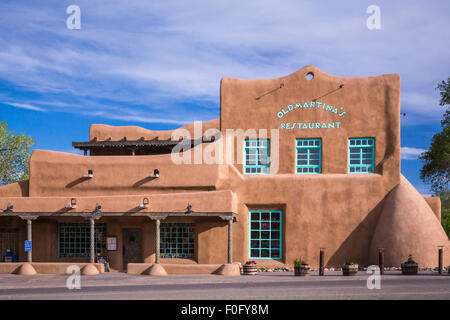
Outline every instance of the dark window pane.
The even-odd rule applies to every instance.
[[[259,239],[260,237],[260,232],[258,231],[251,231],[251,238],[254,239]]]
[[[279,239],[280,237],[280,231],[271,231],[271,238],[274,239]]]
[[[270,213],[268,212],[265,212],[261,213],[261,220],[265,221],[269,221],[270,219]]]
[[[251,256],[256,258],[260,257],[259,250],[251,250]]]
[[[261,239],[269,239],[270,237],[270,232],[268,231],[261,231]]]
[[[272,212],[271,215],[271,220],[274,221],[279,221],[280,219],[280,213],[276,212]]]
[[[261,257],[270,257],[270,250],[268,249],[265,249],[261,250]]]
[[[282,257],[280,255],[280,250],[272,250],[271,253],[271,257],[274,258],[278,258]]]

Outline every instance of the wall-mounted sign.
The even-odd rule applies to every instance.
[[[305,102],[303,104],[299,103],[296,103],[295,106],[292,104],[287,105],[286,107],[281,109],[277,114],[277,117],[281,119],[282,118],[288,113],[294,110],[304,109],[308,108],[312,108],[316,110],[323,110],[328,111],[337,115],[340,117],[344,116],[346,113],[343,108],[343,107],[338,108],[328,104],[322,102],[314,101],[309,102],[311,103]]]
[[[327,111],[332,113],[339,117],[345,116],[346,112],[343,107],[335,107],[331,105],[318,101],[311,101],[309,102],[290,104],[283,108],[277,113],[277,117],[281,119],[287,114],[292,111],[298,110],[302,110],[307,108],[317,110]],[[295,129],[339,129],[342,122],[285,122],[280,124],[280,129],[288,129],[286,130]]]
[[[25,240],[25,252],[33,251],[32,250],[32,241],[29,240]]]
[[[107,250],[110,251],[116,251],[117,249],[117,237],[107,237]]]
[[[280,125],[280,129],[339,129],[340,127],[341,122],[327,122],[329,123],[323,122],[294,122],[290,123],[281,123]]]

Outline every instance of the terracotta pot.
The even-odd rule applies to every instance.
[[[253,265],[245,264],[242,266],[243,274],[244,275],[255,275],[257,272],[257,265]]]
[[[418,273],[418,264],[416,263],[403,263],[402,265],[401,263],[402,273],[402,274],[407,275],[417,275]]]
[[[343,276],[353,276],[357,275],[358,271],[358,264],[348,265],[344,264],[342,267],[342,270]]]
[[[308,265],[304,265],[294,266],[294,275],[297,276],[308,276],[309,274],[310,266],[307,264]]]

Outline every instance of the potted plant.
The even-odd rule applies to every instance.
[[[309,271],[310,267],[309,264],[300,258],[301,259],[295,259],[294,262],[294,275],[297,276],[305,276],[309,275]]]
[[[401,263],[402,274],[407,275],[417,275],[418,271],[418,265],[413,259],[411,253],[408,257],[408,260],[402,264]]]
[[[257,272],[257,265],[256,261],[252,260],[248,260],[242,267],[243,269],[243,275],[255,275]]]
[[[358,264],[353,261],[349,261],[342,265],[342,270],[343,276],[352,276],[357,275],[358,271]]]

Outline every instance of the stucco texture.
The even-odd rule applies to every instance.
[[[375,263],[377,247],[385,247],[386,265],[399,265],[411,252],[422,266],[437,266],[437,245],[446,245],[444,264],[449,265],[449,242],[439,223],[440,209],[436,199],[426,200],[400,175],[400,78],[397,73],[372,77],[337,77],[321,71],[313,66],[308,66],[288,76],[272,79],[248,80],[223,78],[221,82],[221,117],[202,124],[204,136],[206,130],[214,128],[221,131],[221,137],[213,143],[199,145],[181,154],[191,158],[191,164],[174,164],[171,154],[128,156],[85,156],[36,149],[31,156],[29,188],[24,188],[26,183],[0,187],[0,209],[12,202],[15,212],[53,212],[52,216],[39,218],[33,222],[33,261],[64,261],[57,257],[57,223],[63,221],[82,221],[82,217],[63,217],[64,207],[72,197],[78,198],[77,212],[91,212],[97,203],[102,204],[102,211],[123,212],[123,217],[104,217],[98,222],[106,222],[108,236],[118,236],[118,250],[107,252],[112,269],[122,270],[122,229],[139,227],[142,231],[142,262],[151,263],[155,262],[155,222],[145,217],[133,217],[133,213],[182,211],[189,202],[195,211],[236,213],[238,219],[233,225],[233,261],[242,263],[249,259],[249,210],[277,210],[282,212],[282,259],[260,259],[258,265],[273,266],[293,265],[294,259],[301,257],[315,267],[319,266],[319,248],[325,248],[325,261],[328,266],[337,266],[351,259],[364,266]],[[164,221],[195,223],[195,264],[223,264],[227,262],[228,238],[227,223],[219,218],[199,217],[194,219],[171,217]],[[243,137],[236,137],[236,130],[265,129],[270,143],[270,174],[243,174]],[[348,174],[348,142],[349,138],[375,138],[374,174]],[[153,131],[133,126],[115,127],[104,125],[91,125],[90,139],[104,140],[169,138],[173,137],[175,131]],[[315,138],[322,140],[321,160],[321,174],[295,174],[296,139]],[[19,236],[19,259],[24,260],[23,243],[26,233],[25,222],[18,218],[2,216],[0,220],[0,227],[17,228]],[[195,156],[212,150],[236,160],[217,163],[195,162]],[[316,123],[340,122],[339,127],[327,128],[300,129],[298,123]],[[138,210],[143,197],[150,198],[149,209]],[[196,139],[193,123],[182,127]],[[326,103],[331,108],[311,107],[311,101]],[[155,179],[150,177],[154,169],[159,169],[160,177]],[[93,179],[82,178],[89,170],[93,170]],[[294,129],[281,129],[288,124],[297,123]],[[308,73],[314,73],[312,81],[305,78]],[[293,108],[301,103],[303,107]]]
[[[448,263],[450,259],[449,240],[439,221],[425,200],[409,182],[402,175],[401,183],[392,190],[385,199],[380,217],[375,230],[371,245],[371,261],[375,264],[378,253],[378,248],[384,248],[385,254],[385,264],[397,266],[406,261],[409,254],[412,254],[414,260],[421,266],[436,266],[438,261],[437,256],[438,246],[442,246],[446,247],[444,260]]]

